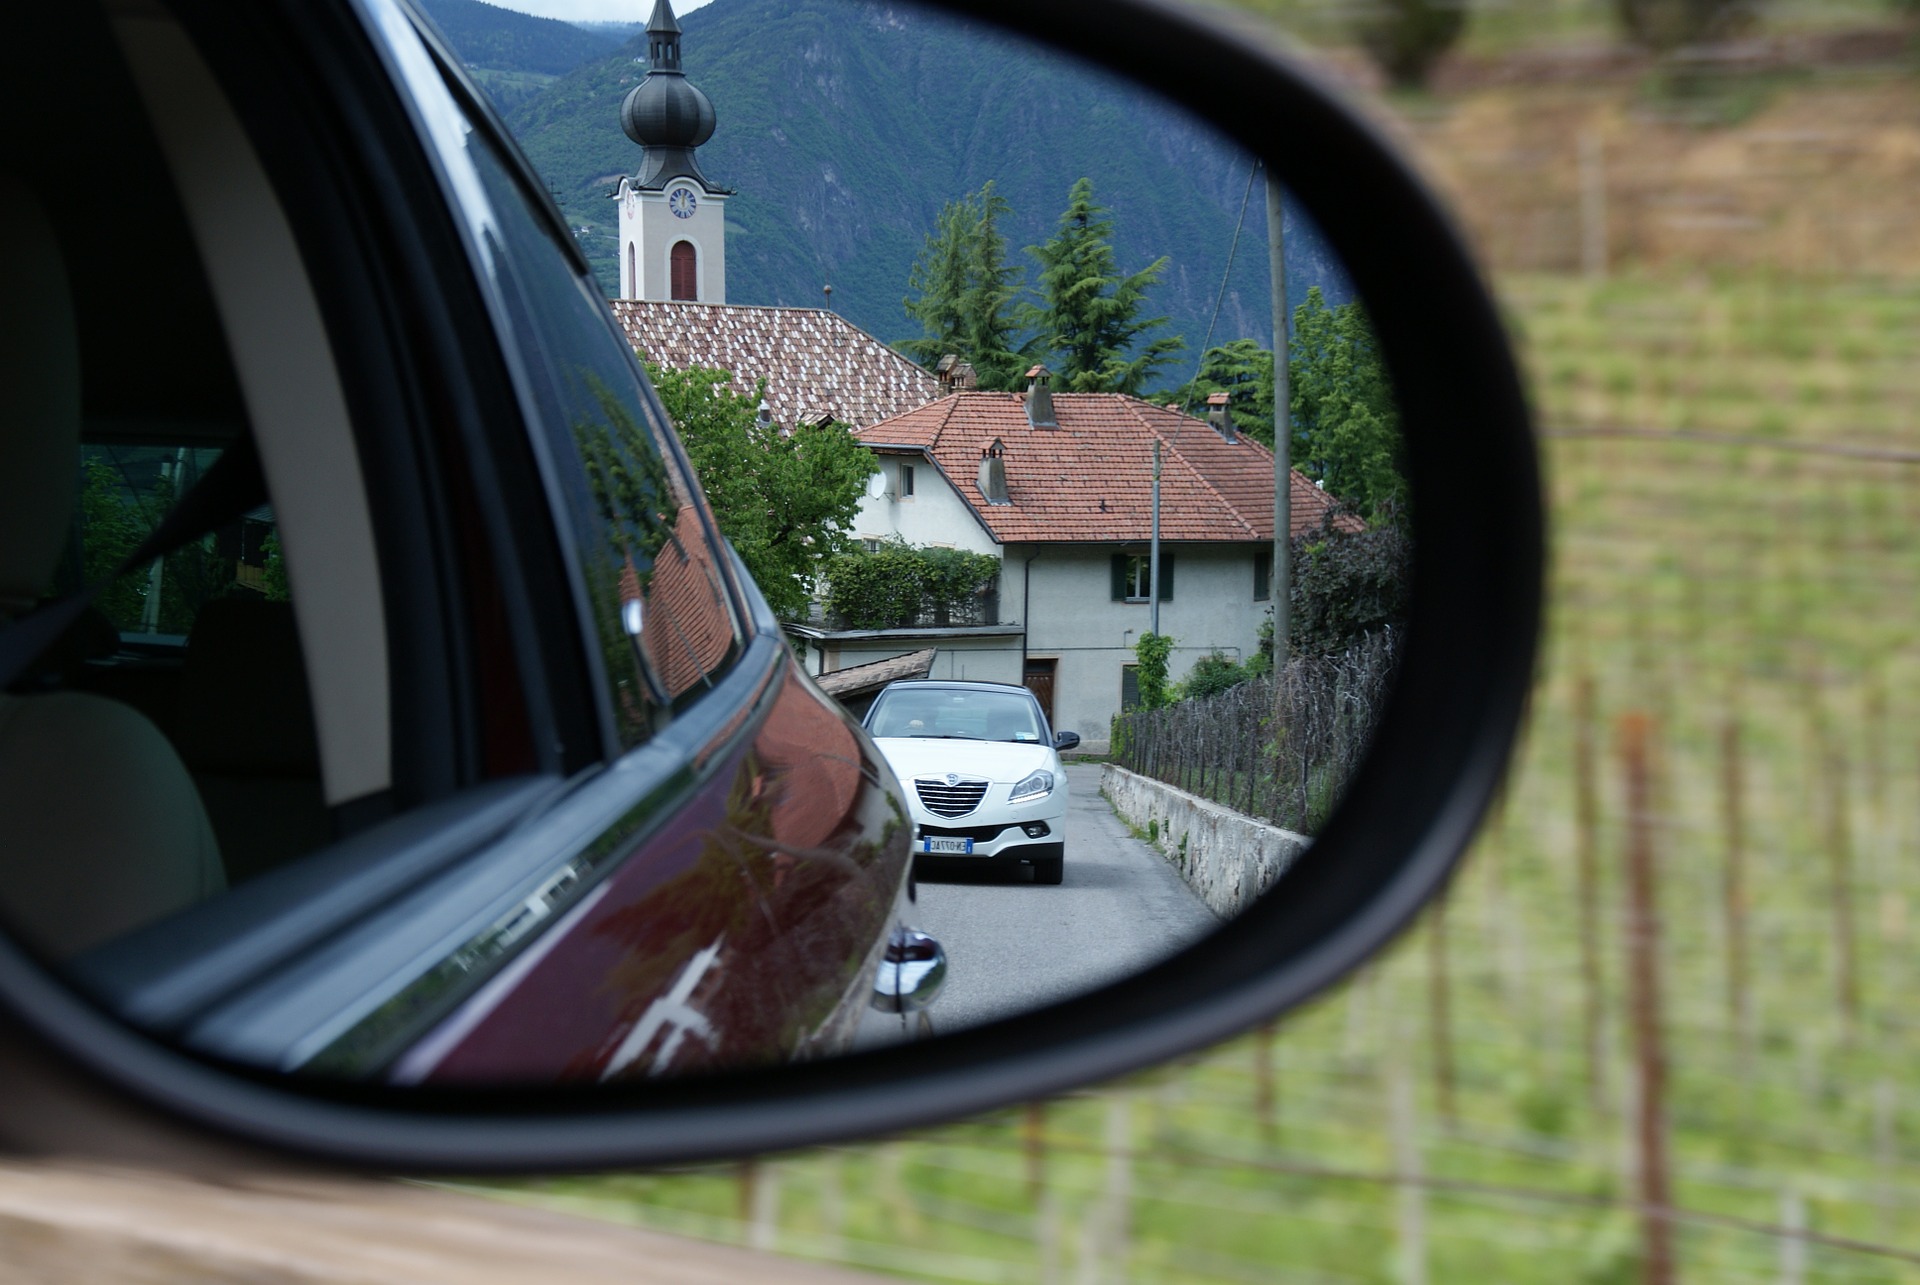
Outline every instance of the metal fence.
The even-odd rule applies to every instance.
[[[1114,719],[1111,754],[1115,763],[1255,817],[1302,833],[1315,834],[1338,802],[1344,786],[1364,756],[1386,697],[1400,644],[1399,630],[1385,629],[1369,635],[1338,656],[1291,660],[1280,677],[1255,678],[1210,698],[1183,701],[1154,710],[1132,709]]]

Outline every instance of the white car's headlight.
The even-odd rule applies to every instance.
[[[1044,795],[1051,792],[1055,784],[1055,778],[1051,771],[1041,769],[1034,772],[1013,786],[1009,801],[1017,801],[1031,797]]]

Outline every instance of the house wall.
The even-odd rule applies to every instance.
[[[1001,548],[976,517],[970,505],[950,486],[927,457],[917,455],[879,455],[880,466],[886,480],[886,494],[880,497],[864,496],[853,528],[857,537],[865,539],[899,539],[916,546],[939,545],[999,556]],[[915,468],[916,495],[898,499],[898,467],[904,463]]]
[[[1111,556],[1118,551],[1145,552],[1144,547],[1109,545],[1008,545],[1002,587],[1002,620],[1025,617],[1028,656],[1056,658],[1054,717],[1055,729],[1077,731],[1089,752],[1102,753],[1108,748],[1111,718],[1120,708],[1123,667],[1134,662],[1133,645],[1150,628],[1150,604],[1114,601],[1111,596]],[[1174,599],[1161,603],[1160,630],[1176,639],[1169,666],[1171,681],[1183,679],[1197,661],[1216,649],[1239,660],[1257,650],[1259,626],[1271,604],[1253,599],[1255,553],[1264,545],[1165,545],[1175,556]]]

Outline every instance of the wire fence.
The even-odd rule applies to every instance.
[[[1279,676],[1257,677],[1211,697],[1186,700],[1158,709],[1132,709],[1115,718],[1111,756],[1118,765],[1300,833],[1315,833],[1336,805],[1346,782],[1364,756],[1387,695],[1400,648],[1402,631],[1386,628],[1366,635],[1338,656],[1295,658]]]

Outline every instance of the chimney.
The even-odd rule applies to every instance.
[[[934,368],[936,378],[943,392],[954,392],[956,368],[962,364],[957,354],[949,353],[941,357]]]
[[[983,449],[978,470],[978,483],[980,491],[990,505],[1010,505],[1007,489],[1004,459],[1004,445],[996,438],[987,448]]]
[[[968,391],[976,389],[978,385],[977,371],[971,363],[962,361],[957,364],[951,373],[952,387],[959,391]]]
[[[1029,381],[1029,389],[1025,398],[1026,417],[1031,426],[1037,428],[1057,428],[1058,424],[1049,388],[1051,374],[1044,365],[1036,364],[1025,373]]]
[[[1209,423],[1227,443],[1237,443],[1237,430],[1229,410],[1230,395],[1222,391],[1208,395],[1207,402],[1207,418]]]

